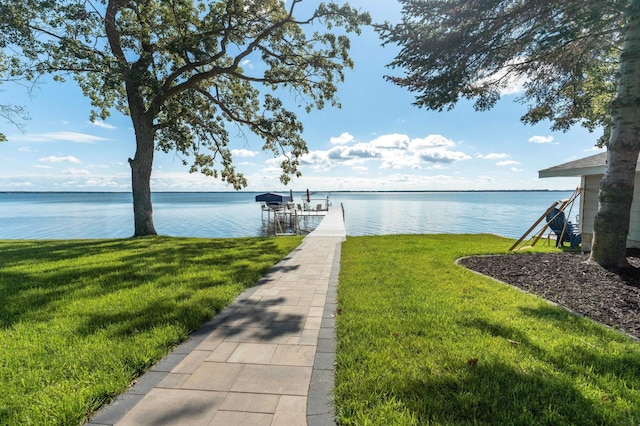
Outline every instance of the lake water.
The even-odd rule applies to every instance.
[[[517,239],[535,222],[553,202],[570,196],[572,191],[515,191],[511,192],[352,192],[312,193],[311,206],[322,202],[328,197],[332,205],[344,205],[346,233],[352,236],[387,234],[450,233],[490,233]],[[119,238],[133,236],[133,218],[132,197],[130,193],[6,193],[0,193],[0,239],[46,239]],[[267,215],[262,213],[254,192],[227,192],[223,193],[154,193],[152,197],[156,230],[160,235],[203,237],[210,238],[256,236],[265,235]],[[301,224],[308,229],[315,227],[319,219],[311,218]],[[294,192],[294,202],[299,204],[307,195]]]

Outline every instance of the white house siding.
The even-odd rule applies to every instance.
[[[581,191],[580,225],[582,234],[582,251],[590,251],[593,235],[593,225],[598,206],[598,197],[599,185],[603,175],[589,175],[587,176],[582,176]]]
[[[588,175],[582,177],[581,189],[580,227],[582,235],[582,251],[590,251],[593,235],[593,224],[598,207],[598,194],[600,182],[604,175]],[[633,202],[631,211],[630,228],[627,240],[627,247],[640,248],[640,173],[636,173]]]
[[[640,248],[640,173],[637,172],[635,178],[634,193],[631,212],[630,223],[630,228],[627,241],[627,247]]]

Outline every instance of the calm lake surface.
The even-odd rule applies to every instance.
[[[310,205],[314,206],[329,197],[330,204],[344,206],[347,234],[353,236],[385,234],[452,233],[490,233],[512,238],[519,238],[544,212],[554,201],[570,197],[571,191],[511,191],[505,192],[332,192],[312,193]],[[0,239],[46,239],[119,238],[133,236],[133,218],[132,197],[130,193],[0,193]],[[156,230],[160,235],[202,237],[208,238],[258,236],[266,234],[267,213],[263,214],[253,192],[226,192],[222,193],[154,193],[152,197]],[[301,224],[305,228],[313,230],[320,218],[311,218]],[[294,203],[301,203],[307,194],[294,192]]]

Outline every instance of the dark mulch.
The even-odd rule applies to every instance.
[[[623,331],[640,339],[640,255],[631,252],[628,259],[632,267],[619,275],[595,264],[585,263],[588,258],[587,254],[563,252],[564,253],[546,253],[486,256],[478,256],[461,259],[459,263],[470,269],[520,288],[528,292],[535,294],[595,320]]]

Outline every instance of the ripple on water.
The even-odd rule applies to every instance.
[[[348,235],[447,233],[491,233],[512,238],[519,238],[554,201],[571,196],[571,192],[469,192],[441,193],[437,192],[409,193],[328,193],[334,206],[343,205],[345,210],[345,225]],[[0,198],[0,239],[122,238],[133,235],[133,213],[131,195],[126,193],[97,194],[93,193],[1,193]],[[268,235],[271,231],[267,230],[267,215],[262,213],[253,193],[154,193],[154,224],[161,235],[218,238]],[[322,217],[301,219],[301,225],[309,231],[315,228]],[[314,194],[313,198],[322,199],[328,194]],[[301,194],[296,193],[295,198],[300,200]]]

